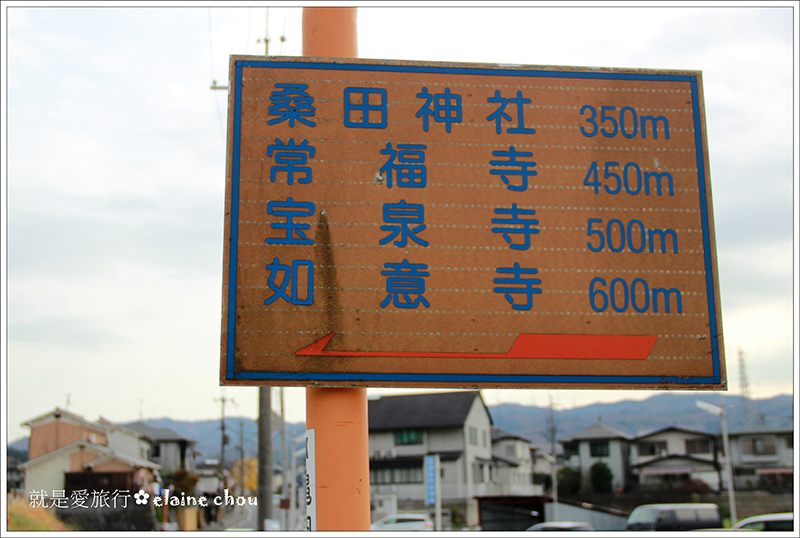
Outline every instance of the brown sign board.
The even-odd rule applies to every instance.
[[[230,76],[221,361],[221,384],[243,385],[408,387],[720,389],[726,386],[701,73],[696,72],[272,57],[231,57]]]

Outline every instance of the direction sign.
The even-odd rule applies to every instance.
[[[231,57],[222,336],[221,384],[232,385],[631,388],[725,388],[725,376],[701,74],[696,72],[264,57]]]

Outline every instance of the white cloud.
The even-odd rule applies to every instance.
[[[739,308],[726,310],[723,314],[723,329],[726,352],[729,362],[731,356],[735,356],[737,349],[741,348],[757,361],[766,376],[771,372],[776,376],[792,374],[792,347],[786,345],[793,339],[793,316],[794,306],[790,296],[785,298],[750,303]]]

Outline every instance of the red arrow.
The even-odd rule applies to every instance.
[[[482,359],[501,358],[524,359],[632,359],[639,360],[647,358],[658,336],[640,335],[583,335],[523,334],[518,336],[509,351],[505,353],[421,352],[336,351],[325,351],[324,349],[335,333],[331,333],[314,343],[296,352],[295,356],[339,357],[381,357],[446,358],[478,358]]]

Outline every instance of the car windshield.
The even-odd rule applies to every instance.
[[[634,510],[631,514],[628,520],[628,524],[637,523],[654,523],[657,512],[656,508],[645,508],[639,507]]]

